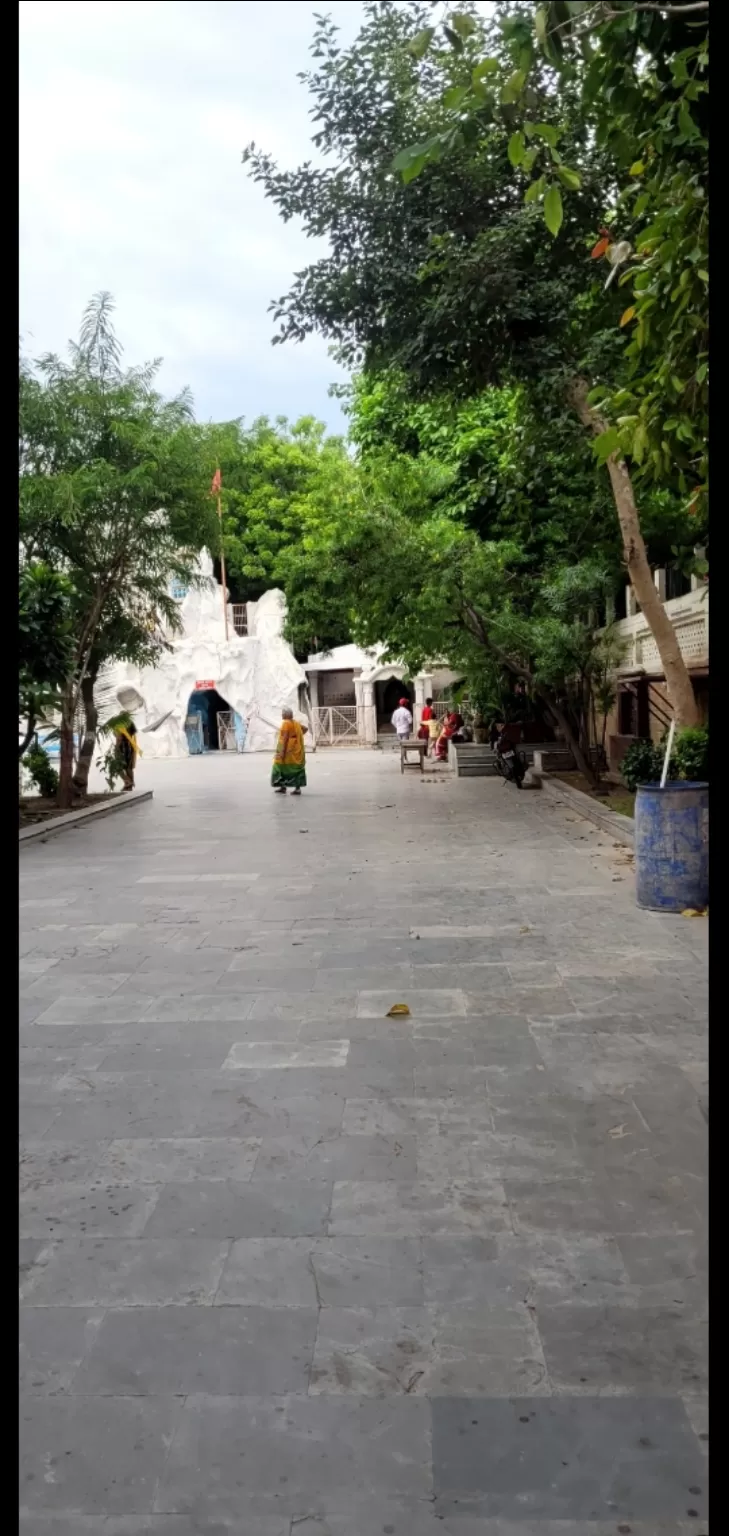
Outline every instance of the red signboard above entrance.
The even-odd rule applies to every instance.
[[[214,680],[198,680],[195,684],[195,691],[203,691],[214,690],[216,686]]]

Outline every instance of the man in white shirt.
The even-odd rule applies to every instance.
[[[413,717],[409,707],[409,702],[408,698],[401,698],[398,707],[392,715],[391,722],[397,734],[400,743],[409,737],[413,723]]]

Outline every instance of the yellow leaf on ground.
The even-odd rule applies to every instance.
[[[410,1010],[408,1005],[400,1003],[392,1005],[385,1017],[404,1016],[410,1016]]]
[[[688,918],[702,917],[706,915],[705,909],[689,909],[682,910],[681,916]]]

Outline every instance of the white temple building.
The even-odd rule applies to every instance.
[[[391,732],[390,719],[401,695],[411,699],[416,729],[425,698],[442,696],[459,676],[444,666],[435,666],[408,680],[405,666],[385,659],[383,645],[366,651],[353,644],[335,648],[328,654],[311,655],[302,668],[283,634],[286,610],[284,594],[276,588],[265,593],[258,602],[223,607],[223,589],[215,579],[211,557],[205,553],[199,559],[200,584],[173,592],[180,606],[181,629],[168,635],[169,647],[152,667],[140,668],[122,662],[106,668],[100,680],[119,706],[133,715],[144,757],[174,757],[221,749],[251,752],[273,750],[282,707],[289,706],[301,722],[309,725],[316,746],[349,744],[374,747]]]
[[[285,604],[283,592],[271,589],[256,603],[223,606],[222,587],[214,580],[212,559],[204,553],[198,562],[202,585],[172,593],[179,600],[182,629],[169,636],[170,647],[153,666],[141,669],[124,663],[114,664],[103,673],[103,682],[135,719],[142,753],[149,758],[186,756],[190,751],[227,747],[244,751],[272,750],[283,706],[291,707],[302,723],[308,721],[306,702],[307,677],[283,636]],[[200,732],[190,726],[198,718]]]
[[[442,664],[433,664],[413,677],[409,677],[407,668],[399,662],[385,659],[385,646],[365,650],[353,644],[334,648],[329,654],[310,655],[305,665],[311,709],[318,726],[318,739],[322,745],[327,740],[335,741],[338,736],[355,735],[360,743],[374,746],[382,736],[391,732],[391,716],[402,696],[408,696],[413,712],[415,730],[420,722],[420,713],[427,698],[441,699],[462,676]]]

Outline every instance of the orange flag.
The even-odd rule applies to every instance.
[[[212,481],[210,495],[212,496],[219,495],[221,491],[221,487],[222,483],[221,478],[221,471],[218,467]]]

